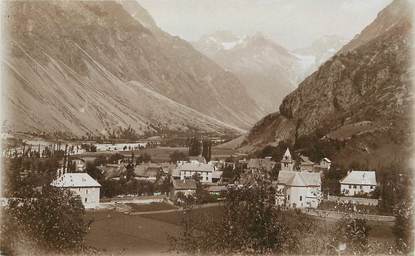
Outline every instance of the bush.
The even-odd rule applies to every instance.
[[[362,254],[368,252],[368,240],[370,228],[367,224],[366,220],[362,219],[352,218],[347,216],[339,220],[336,224],[336,228],[334,236],[336,245],[337,244],[345,243],[347,250],[353,254]]]

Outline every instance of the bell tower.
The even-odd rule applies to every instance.
[[[281,161],[281,170],[288,171],[293,171],[294,167],[294,161],[292,160],[292,156],[289,150],[289,148],[287,148],[286,152],[285,152]]]

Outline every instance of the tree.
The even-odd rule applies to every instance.
[[[8,205],[4,211],[5,222],[1,229],[1,248],[11,252],[15,251],[20,245],[26,241],[30,241],[37,250],[44,250],[54,253],[75,252],[80,252],[85,249],[83,242],[84,236],[87,234],[88,224],[84,218],[85,210],[80,200],[79,196],[75,196],[68,190],[64,190],[48,186],[44,186],[41,192],[29,189],[24,191],[19,191],[19,196],[9,200]]]
[[[211,159],[211,152],[212,142],[209,140],[204,140],[202,144],[203,146],[202,155],[206,160],[208,163]]]
[[[406,176],[406,182],[402,185],[406,185],[404,187],[397,190],[402,201],[396,205],[394,209],[395,223],[393,228],[393,232],[395,236],[395,240],[397,249],[402,253],[408,254],[414,251],[413,219],[414,211],[413,207],[412,186],[412,180]]]
[[[170,191],[172,185],[171,182],[171,176],[170,174],[166,175],[168,176],[162,177],[162,181],[159,187],[161,193],[164,194],[168,194]]]
[[[354,254],[362,254],[368,252],[368,240],[370,228],[367,223],[365,219],[351,218],[350,216],[346,216],[340,220],[336,224],[336,228],[334,236],[335,240],[335,243],[339,244],[344,243],[346,244],[349,251]]]
[[[275,209],[275,196],[270,190],[270,182],[257,177],[252,183],[241,188],[234,187],[229,189],[227,193],[222,217],[218,221],[208,217],[194,218],[190,207],[183,211],[182,233],[179,236],[171,238],[171,244],[175,251],[193,254],[265,254],[283,252],[294,249],[298,241],[297,241],[282,219],[284,215],[281,211]]]
[[[130,164],[129,163],[126,167],[126,177],[127,181],[128,181],[134,178],[135,175],[134,170],[134,165]]]
[[[175,150],[175,151],[171,153],[169,157],[170,157],[170,161],[174,163],[177,163],[177,161],[184,161],[188,160],[188,158],[184,152],[181,152],[177,150]]]
[[[85,171],[94,179],[98,181],[98,183],[103,184],[101,183],[105,180],[105,176],[102,173],[100,169],[97,168],[95,163],[87,162],[86,165],[86,169]]]
[[[112,154],[109,158],[108,162],[110,163],[114,163],[113,164],[118,162],[119,160],[123,160],[124,158],[125,157],[121,154],[117,153],[116,154]]]
[[[147,154],[148,153],[144,153],[142,154],[138,157],[136,157],[136,164],[140,164],[144,162],[145,163],[150,162],[152,160],[151,155]]]
[[[199,156],[201,153],[201,144],[200,139],[194,137],[190,139],[189,146],[189,156]]]

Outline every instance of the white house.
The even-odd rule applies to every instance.
[[[293,208],[317,208],[320,202],[321,198],[321,179],[319,173],[307,172],[303,172],[280,170],[276,184],[276,205],[288,207]]]
[[[196,174],[200,175],[200,182],[205,183],[212,183],[212,179],[216,179],[216,180],[220,179],[221,173],[222,172],[215,171],[215,169],[213,165],[197,162],[193,162],[191,163],[185,163],[181,164],[173,171],[172,176],[175,178],[179,178],[180,176],[180,180],[188,179],[192,178],[194,174]]]
[[[291,154],[288,148],[287,149],[281,161],[281,170],[288,171],[293,171],[294,169],[294,162],[292,158]]]
[[[376,176],[375,171],[357,171],[351,170],[353,171],[348,172],[348,175],[340,181],[341,187],[341,193],[346,196],[353,196],[361,194],[367,194],[375,190],[377,185]]]
[[[51,186],[67,189],[80,196],[82,202],[85,208],[94,208],[99,205],[100,195],[100,189],[101,185],[89,175],[86,173],[66,173],[59,175],[53,182],[52,180]]]

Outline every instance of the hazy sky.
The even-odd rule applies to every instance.
[[[143,7],[147,9],[161,28],[171,34],[179,36],[189,41],[196,41],[203,35],[220,30],[228,30],[240,35],[252,34],[258,31],[270,36],[277,42],[289,49],[309,46],[312,41],[322,36],[336,34],[351,39],[375,18],[378,12],[393,0],[137,0]]]

